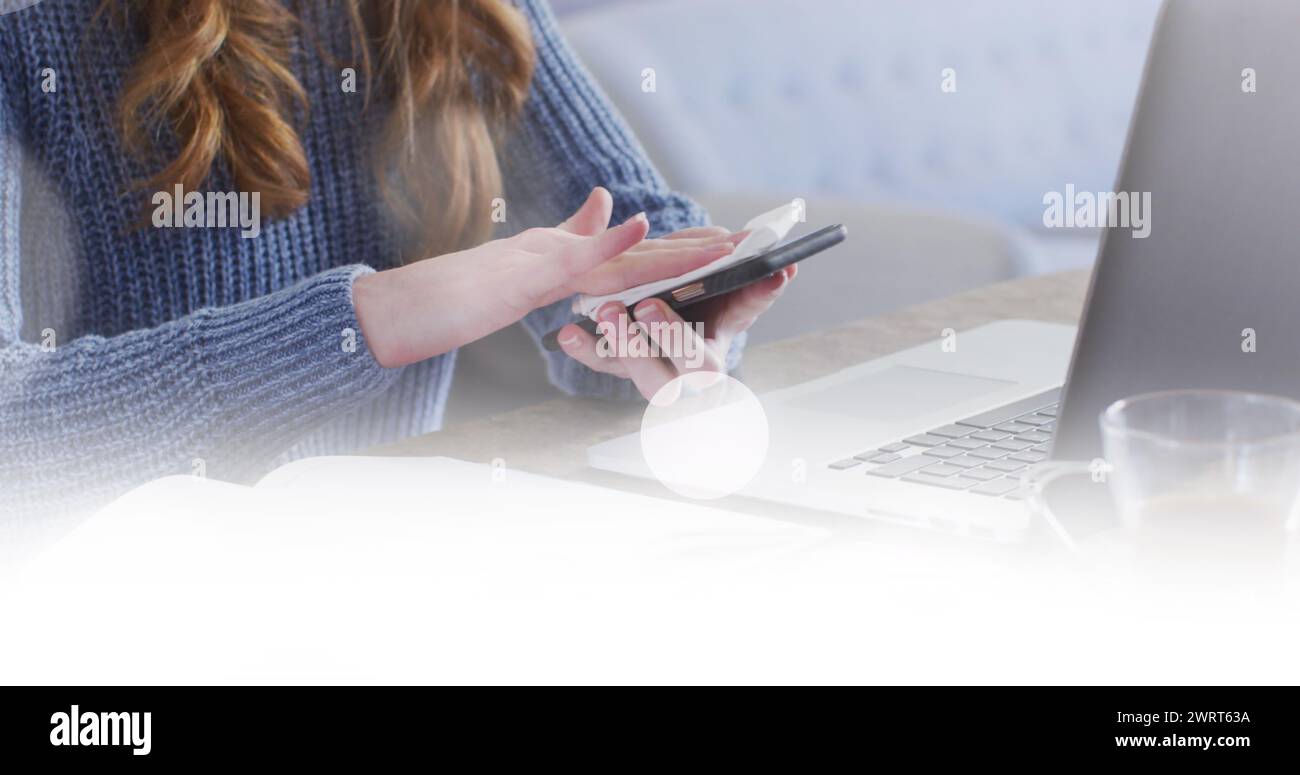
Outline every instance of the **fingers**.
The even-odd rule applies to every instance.
[[[525,252],[544,255],[543,276],[536,277],[530,285],[538,291],[538,298],[560,297],[575,290],[593,294],[612,293],[651,281],[679,275],[705,265],[732,252],[741,236],[728,234],[713,227],[701,227],[700,231],[688,230],[677,238],[645,239],[649,226],[645,213],[640,213],[617,227],[606,230],[612,200],[606,190],[597,188],[575,215],[556,228],[528,229],[511,238],[512,244]],[[704,236],[683,236],[687,232]],[[576,233],[584,230],[593,232],[589,234]]]
[[[680,249],[692,246],[710,246],[726,244],[734,246],[738,244],[740,240],[736,235],[728,233],[695,237],[672,235],[663,237],[646,239],[630,252],[634,254],[649,250],[672,249]]]
[[[684,229],[664,236],[663,239],[693,239],[719,237],[730,236],[730,231],[724,227],[718,226],[701,226]]]
[[[792,265],[772,275],[726,296],[718,300],[719,309],[715,317],[716,325],[722,334],[734,334],[747,330],[759,316],[766,312],[784,292],[789,283],[797,273],[797,267]]]
[[[565,352],[593,370],[630,379],[644,398],[650,399],[676,376],[676,370],[669,362],[654,355],[650,342],[633,324],[625,306],[612,302],[603,306],[596,315],[604,342],[599,341],[577,326],[567,326],[559,333],[559,342]]]
[[[558,336],[558,342],[565,353],[593,371],[610,374],[619,378],[627,378],[628,375],[620,359],[603,356],[600,351],[597,338],[577,325],[569,324],[561,329]]]
[[[599,188],[578,213],[561,227],[529,229],[511,238],[522,264],[510,270],[529,272],[527,303],[539,306],[577,291],[593,294],[612,293],[655,280],[676,276],[707,264],[734,251],[734,244],[728,235],[714,235],[710,237],[647,241],[648,221],[643,212],[618,226],[587,236],[571,233],[568,228],[582,228],[608,219],[604,209],[608,193]],[[655,247],[643,248],[648,241]]]
[[[731,253],[734,247],[729,242],[722,243],[636,251],[604,265],[581,280],[576,289],[589,294],[605,294],[614,293],[646,283],[677,276],[704,266]]]
[[[612,215],[613,205],[612,195],[605,189],[601,187],[596,187],[591,192],[582,206],[571,216],[558,227],[562,230],[581,236],[593,236],[602,232],[607,228]]]
[[[675,312],[660,300],[648,300],[637,306],[634,324],[623,305],[613,302],[606,304],[596,313],[601,335],[593,336],[576,325],[568,325],[560,331],[558,339],[563,351],[592,370],[631,380],[643,397],[651,399],[679,375],[694,372],[726,372],[722,354]]]
[[[610,293],[650,282],[681,275],[712,263],[734,252],[735,246],[744,238],[744,234],[721,234],[699,238],[677,236],[643,241],[618,260],[605,265],[592,279],[593,283],[609,286],[609,290],[591,290],[590,293]]]
[[[737,239],[735,234],[721,234],[714,237],[704,237],[700,238],[680,237],[674,238],[662,237],[651,239],[647,239],[628,251],[628,260],[642,260],[647,252],[656,251],[673,251],[680,252],[695,247],[715,247],[736,250]]]
[[[752,232],[748,230],[732,232],[724,227],[716,226],[701,226],[684,229],[664,236],[660,239],[692,239],[726,237],[736,244],[741,242]]]
[[[652,299],[643,302],[637,306],[634,313],[636,321],[643,324],[651,341],[657,345],[659,353],[669,361],[679,373],[699,371],[723,371],[725,367],[721,357],[690,324],[660,300]]]
[[[612,200],[604,190],[599,188],[594,190],[580,210],[556,228],[535,227],[520,232],[509,239],[522,249],[540,253],[559,249],[564,246],[598,234],[607,228],[609,216],[601,203],[601,199],[612,208]],[[638,253],[647,250],[713,245],[728,242],[735,245],[743,239],[744,234],[733,234],[719,227],[698,227],[653,239],[645,239],[630,249],[629,253]]]
[[[639,330],[631,326],[627,309],[621,304],[609,303],[598,312],[598,320],[607,328],[612,325],[617,332],[621,317],[629,335],[620,352],[629,353],[618,358],[624,371],[643,397],[649,400],[677,376],[676,371],[667,360],[652,355],[649,339]]]
[[[619,256],[644,239],[650,226],[643,212],[616,227],[559,248],[555,256],[546,255],[536,268],[535,287],[546,289],[566,289],[578,278],[613,258]]]

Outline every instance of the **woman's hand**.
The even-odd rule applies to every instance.
[[[600,341],[576,325],[565,326],[559,333],[559,343],[566,353],[593,370],[631,379],[644,397],[651,398],[675,377],[691,371],[724,372],[726,356],[736,335],[746,330],[774,303],[797,273],[797,265],[792,265],[770,277],[724,296],[701,303],[691,309],[691,316],[702,323],[703,336],[660,300],[648,300],[637,305],[632,314],[637,326],[631,325],[626,307],[617,303],[608,303],[597,312],[598,327],[605,341]],[[669,236],[663,241],[724,239],[731,243],[738,242],[741,234],[733,235],[718,227],[703,227],[683,231]],[[605,294],[611,291],[588,291]]]
[[[376,360],[385,367],[402,366],[448,352],[520,320],[531,311],[577,293],[605,294],[690,271],[729,253],[735,245],[726,231],[701,232],[672,239],[646,240],[648,225],[643,213],[614,228],[607,228],[612,211],[612,196],[599,187],[573,216],[556,228],[535,228],[469,249],[358,278],[353,288],[354,308],[367,343]]]

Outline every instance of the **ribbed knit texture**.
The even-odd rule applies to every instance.
[[[322,58],[311,41],[300,46],[293,64],[312,105],[300,132],[312,169],[310,202],[285,220],[264,221],[258,238],[241,238],[236,228],[136,228],[146,198],[123,194],[152,170],[125,152],[113,128],[113,102],[142,42],[100,20],[90,23],[101,0],[48,0],[0,18],[0,513],[10,514],[59,511],[99,503],[152,477],[193,472],[199,460],[207,476],[249,482],[283,460],[307,454],[339,453],[437,429],[453,376],[454,352],[402,370],[383,369],[368,352],[354,314],[350,290],[358,274],[394,266],[395,250],[380,219],[364,153],[381,111],[362,111],[363,95],[343,92],[337,65]],[[562,39],[544,3],[518,0],[534,29],[540,59],[522,125],[502,149],[510,230],[557,223],[574,210],[594,185],[604,185],[615,195],[615,222],[645,210],[656,234],[707,222],[693,202],[671,192]],[[568,392],[613,397],[633,395],[628,383],[596,374],[560,354],[544,354],[552,381]],[[306,26],[333,50],[346,50],[350,30],[338,4],[307,4]],[[567,300],[526,318],[527,329],[538,335],[569,319]],[[57,91],[41,90],[47,66],[57,75]],[[207,189],[234,190],[218,170]],[[58,337],[53,351],[40,347],[46,328]],[[354,352],[343,347],[348,329],[357,333]]]

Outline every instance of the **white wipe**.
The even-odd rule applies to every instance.
[[[612,301],[630,305],[718,271],[763,252],[780,242],[802,218],[804,206],[803,200],[795,200],[790,203],[754,217],[743,228],[751,233],[732,252],[706,265],[676,277],[643,284],[617,293],[599,296],[579,295],[574,299],[572,307],[574,313],[593,319],[601,306]]]

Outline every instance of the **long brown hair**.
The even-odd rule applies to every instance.
[[[388,111],[374,152],[375,171],[388,213],[409,229],[408,251],[419,256],[434,255],[481,241],[490,233],[491,200],[502,188],[495,148],[501,129],[520,114],[531,79],[535,52],[526,20],[502,0],[339,0],[349,16],[367,104],[375,97]],[[140,186],[149,190],[180,184],[190,191],[201,188],[219,159],[241,191],[260,192],[262,211],[273,218],[287,215],[308,201],[310,180],[309,164],[294,124],[308,105],[304,89],[289,66],[300,19],[279,0],[105,0],[120,3],[143,25],[147,45],[127,77],[117,103],[120,128],[126,146],[144,157],[159,150],[152,141],[159,127],[169,128],[175,137],[176,156]]]

